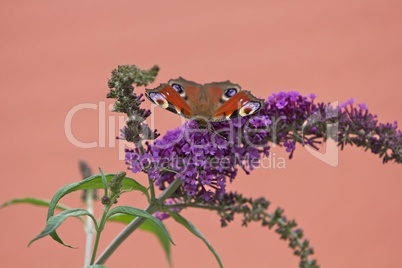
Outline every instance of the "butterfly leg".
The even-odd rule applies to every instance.
[[[229,140],[224,136],[222,135],[218,132],[217,131],[214,127],[213,124],[208,123],[208,130],[213,133],[219,137],[223,138],[225,140]]]

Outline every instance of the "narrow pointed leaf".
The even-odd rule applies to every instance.
[[[162,246],[165,253],[165,255],[169,263],[169,266],[172,267],[171,256],[171,245],[170,241],[156,224],[149,220],[147,220],[142,224],[140,225],[139,229],[154,234],[157,238]],[[124,224],[128,224],[137,217],[131,215],[123,214],[115,214],[108,219],[108,221],[115,222],[123,223]]]
[[[28,245],[28,246],[37,240],[53,233],[67,218],[72,217],[77,217],[86,215],[91,217],[93,220],[95,224],[97,227],[97,223],[93,215],[86,210],[82,209],[70,209],[62,212],[54,216],[50,217],[47,221],[45,229],[37,236],[33,239],[32,239]],[[67,245],[63,243],[62,241],[63,245]]]
[[[215,257],[219,265],[219,267],[223,268],[223,265],[221,261],[219,256],[215,250],[212,246],[201,233],[193,224],[184,218],[184,217],[177,213],[171,212],[169,212],[170,216],[177,222],[184,226],[187,229],[193,234],[202,240],[213,254]]]
[[[67,185],[59,189],[53,197],[50,203],[48,211],[47,218],[48,219],[54,215],[54,211],[60,199],[69,193],[81,190],[92,189],[103,189],[104,185],[100,173],[89,177],[85,179],[78,182]],[[148,198],[148,193],[146,188],[133,179],[125,177],[122,182],[122,190],[125,191],[137,190],[143,192]],[[66,246],[69,245],[64,244],[56,232],[55,231],[49,234],[54,240]],[[106,174],[105,176],[108,183],[114,178],[114,174]]]
[[[174,244],[165,226],[161,221],[150,214],[147,211],[131,207],[125,206],[121,206],[113,208],[109,211],[106,217],[107,219],[114,215],[119,213],[124,214],[145,218],[145,219],[149,220],[155,224],[169,240],[172,244]]]
[[[101,177],[102,181],[104,190],[104,195],[107,196],[108,194],[108,183],[106,177],[103,172],[101,168],[99,166],[99,170]]]
[[[20,204],[29,204],[37,206],[41,206],[48,207],[50,206],[50,201],[48,200],[30,197],[25,197],[27,198],[18,198],[7,201],[1,205],[0,204],[0,208],[6,207],[11,205]],[[57,209],[61,210],[65,210],[69,209],[68,207],[60,204],[58,204],[54,207]]]

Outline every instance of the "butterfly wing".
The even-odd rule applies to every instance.
[[[171,80],[166,84],[162,84],[158,87],[154,89],[147,89],[145,94],[148,99],[160,107],[172,112],[180,115],[186,118],[191,118],[194,114],[194,108],[196,105],[196,99],[200,92],[201,92],[202,86],[198,84],[181,78]]]
[[[241,116],[247,116],[255,113],[262,108],[264,101],[253,96],[249,91],[241,90],[240,86],[236,84],[231,83],[230,81],[215,83],[203,85],[210,99],[210,102],[214,104],[211,108],[211,112],[212,112],[210,120],[213,121],[220,121],[227,120]]]
[[[184,79],[180,78],[172,80],[154,89],[146,89],[146,97],[157,105],[167,110],[180,115],[186,118],[200,119],[210,121],[219,121],[228,120],[240,116],[246,116],[256,113],[263,105],[264,101],[255,97],[248,91],[242,91],[239,85],[231,83],[230,81],[209,83],[203,86],[199,84]]]
[[[213,116],[217,119],[222,118],[225,120],[235,118],[240,116],[242,117],[254,114],[263,107],[264,101],[255,97],[248,91],[240,91],[234,95],[225,102],[215,110]]]

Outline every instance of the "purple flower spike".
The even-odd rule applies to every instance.
[[[315,95],[304,96],[296,92],[280,92],[268,97],[264,107],[255,115],[237,118],[232,120],[212,123],[208,126],[200,127],[196,121],[189,121],[181,127],[168,132],[162,138],[155,140],[153,145],[146,144],[147,148],[146,153],[142,155],[136,150],[127,150],[126,155],[126,161],[133,172],[147,172],[160,190],[164,190],[176,177],[182,179],[182,187],[175,193],[174,198],[209,203],[217,203],[226,192],[226,183],[234,180],[238,172],[239,167],[247,174],[259,165],[262,157],[269,156],[269,144],[274,143],[283,146],[291,159],[295,151],[297,142],[318,149],[318,144],[329,138],[336,138],[341,149],[347,144],[353,144],[367,149],[383,158],[384,163],[391,160],[402,163],[402,133],[397,128],[396,122],[392,124],[378,124],[376,116],[369,113],[365,104],[354,105],[353,99],[343,103],[338,107],[333,108],[329,104],[319,103],[314,103]],[[335,133],[328,131],[328,124],[336,125],[337,129]]]

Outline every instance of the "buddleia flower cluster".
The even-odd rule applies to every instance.
[[[181,178],[182,186],[177,192],[175,197],[181,197],[185,200],[192,200],[208,203],[218,202],[221,197],[226,193],[226,184],[234,180],[240,169],[247,174],[258,164],[261,157],[269,157],[271,143],[284,147],[285,151],[289,153],[289,158],[293,157],[296,147],[310,146],[317,149],[320,144],[330,138],[335,139],[342,149],[348,144],[355,145],[378,155],[383,159],[384,163],[390,161],[401,162],[402,142],[402,135],[395,122],[391,124],[382,124],[377,122],[376,116],[370,113],[364,104],[355,104],[351,100],[336,107],[323,103],[315,103],[315,95],[304,96],[296,92],[279,92],[268,97],[263,108],[255,115],[211,124],[213,128],[200,128],[197,122],[190,120],[182,126],[166,133],[162,138],[158,139],[152,144],[147,143],[147,151],[143,154],[137,149],[126,151],[126,162],[133,173],[146,172],[154,181],[156,186],[163,190],[176,178]],[[338,131],[334,133],[328,130],[328,125],[336,125]]]
[[[294,91],[274,93],[267,98],[261,110],[254,115],[218,122],[200,123],[192,119],[157,139],[159,134],[148,127],[146,120],[151,114],[150,110],[139,108],[143,101],[142,96],[134,93],[132,84],[139,86],[152,82],[159,69],[155,66],[149,70],[143,71],[134,66],[120,66],[112,74],[109,84],[111,90],[108,96],[116,99],[114,111],[126,113],[128,117],[127,124],[122,130],[120,138],[134,143],[134,149],[126,149],[125,162],[133,173],[143,172],[147,174],[150,182],[161,190],[165,190],[179,180],[182,184],[164,201],[156,215],[161,219],[169,218],[169,212],[180,212],[182,208],[193,207],[215,210],[221,218],[222,228],[231,222],[238,213],[243,217],[242,223],[246,226],[249,222],[259,222],[270,229],[274,227],[281,238],[289,242],[289,246],[300,259],[300,268],[318,268],[317,262],[309,257],[314,251],[295,221],[287,219],[283,214],[283,209],[278,208],[272,213],[268,212],[269,201],[264,198],[247,198],[238,193],[225,191],[227,184],[235,180],[239,171],[248,174],[259,165],[262,158],[270,156],[272,144],[283,147],[290,159],[294,157],[297,148],[308,146],[318,150],[320,145],[330,139],[334,140],[342,150],[347,145],[355,145],[378,155],[384,163],[391,162],[402,163],[402,134],[396,122],[390,123],[379,123],[376,116],[369,112],[365,104],[356,104],[353,99],[338,105],[316,101],[316,96],[312,94],[305,96]]]

